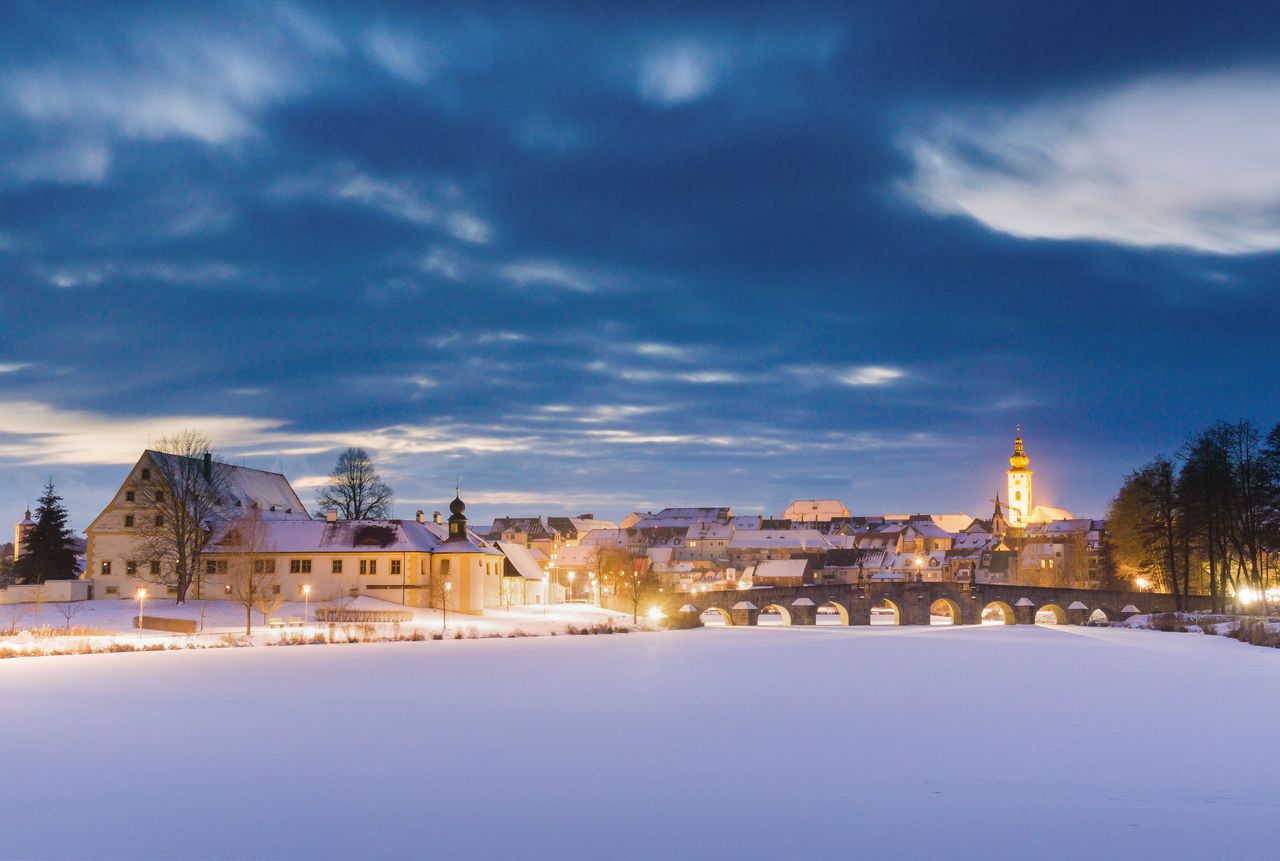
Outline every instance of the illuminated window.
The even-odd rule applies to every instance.
[[[126,561],[126,575],[134,578],[137,574],[137,563],[132,561]]]
[[[106,560],[101,563],[101,576],[111,576],[111,562],[108,560]]]
[[[1016,491],[1018,492],[1015,492],[1015,501],[1021,501],[1022,497],[1020,491]]]

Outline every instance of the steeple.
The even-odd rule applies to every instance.
[[[1008,526],[1017,529],[1025,527],[1033,507],[1032,500],[1032,472],[1029,468],[1029,459],[1026,455],[1018,424],[1016,431],[1013,454],[1009,458],[1010,468],[1007,472],[1008,500]]]
[[[465,504],[460,497],[460,482],[455,488],[455,497],[450,504],[451,515],[448,520],[449,540],[460,539],[465,540],[467,532],[467,519],[465,515]]]
[[[1026,469],[1029,460],[1025,453],[1024,448],[1023,441],[1020,435],[1020,424],[1016,426],[1016,431],[1013,454],[1009,459],[1010,465],[1012,469],[1019,470]]]
[[[1003,538],[1007,531],[1007,522],[1004,513],[1004,506],[997,491],[994,503],[994,509],[991,520],[992,528],[992,534],[999,538]]]

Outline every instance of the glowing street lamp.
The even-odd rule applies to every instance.
[[[917,580],[922,579],[922,569],[924,564],[924,560],[923,556],[917,555],[914,559],[914,563],[916,570],[916,576]]]
[[[311,590],[310,584],[303,584],[302,589],[304,596],[304,631],[308,625],[309,627],[309,597]]]
[[[1139,590],[1146,590],[1150,584],[1148,580],[1144,577],[1137,577],[1134,582]]]
[[[599,606],[600,598],[598,588],[597,576],[595,570],[588,570],[591,586],[591,592],[595,603]]]
[[[145,588],[138,588],[136,591],[136,597],[139,603],[138,624],[139,634],[140,640],[142,636],[143,626],[144,604],[147,593]]]
[[[575,572],[571,571],[568,574],[568,583],[569,587],[568,594],[568,599],[572,601],[573,595],[573,585],[576,574]]]
[[[446,576],[444,584],[445,593],[443,603],[443,611],[442,634],[447,628],[447,616],[449,597],[453,587],[452,579]]]

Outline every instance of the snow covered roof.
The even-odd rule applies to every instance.
[[[1069,610],[1087,610],[1088,606],[1079,601],[1074,601],[1066,608]]]
[[[789,559],[787,560],[766,560],[758,563],[753,574],[753,581],[765,578],[802,578],[805,572],[808,561],[804,559]]]
[[[729,542],[729,548],[781,548],[823,550],[828,549],[832,546],[825,536],[813,529],[790,529],[786,530],[736,530]]]
[[[791,602],[793,606],[814,606],[815,602],[806,597],[800,597]]]
[[[210,464],[225,480],[229,496],[228,507],[233,514],[247,513],[255,508],[266,521],[288,520],[303,521],[311,519],[305,507],[283,474],[218,462]],[[147,449],[145,454],[172,485],[175,477],[193,469],[203,469],[203,460]]]
[[[441,524],[421,523],[416,520],[366,520],[329,522],[322,520],[264,520],[259,552],[292,553],[388,552],[459,552],[456,541],[445,547],[448,528]],[[219,524],[208,553],[239,553],[243,549],[237,540],[228,541],[228,533],[236,526],[233,520]],[[469,531],[462,552],[496,553],[494,548]]]
[[[685,536],[686,541],[697,540],[726,540],[730,539],[735,530],[733,525],[717,521],[699,521],[692,524],[687,528]]]
[[[511,563],[521,577],[530,580],[544,580],[546,575],[527,548],[522,545],[510,542],[498,541],[495,545]]]
[[[488,532],[490,536],[497,536],[504,533],[527,535],[531,538],[542,539],[551,539],[558,536],[558,532],[546,524],[539,515],[531,517],[505,517],[495,518]]]
[[[834,518],[846,518],[850,516],[849,511],[839,500],[831,499],[821,500],[810,499],[793,501],[782,513],[782,518],[798,521],[828,521]]]
[[[727,522],[733,513],[730,507],[690,507],[688,508],[665,508],[655,514],[644,515],[635,524],[635,528],[680,527],[687,527],[698,521],[712,521]]]
[[[1053,521],[1072,520],[1072,514],[1068,511],[1064,509],[1047,506],[1035,506],[1028,515],[1028,523],[1049,523]]]

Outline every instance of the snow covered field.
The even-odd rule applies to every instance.
[[[1280,703],[1280,652],[1202,635],[1075,627],[983,627],[949,628],[734,628],[620,635],[120,654],[0,660],[6,732],[1,763],[9,800],[0,807],[0,858],[332,858],[660,857],[1159,858],[1275,857],[1280,848],[1280,757],[1271,738]]]

